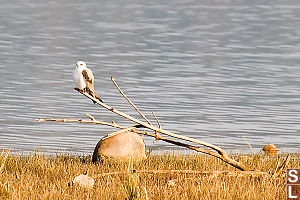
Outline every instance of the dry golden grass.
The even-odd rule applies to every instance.
[[[150,155],[147,160],[137,163],[133,163],[129,167],[129,163],[115,162],[111,163],[106,161],[101,164],[92,164],[90,156],[85,157],[64,155],[48,156],[38,153],[29,156],[17,155],[10,155],[5,160],[5,154],[0,155],[0,168],[3,164],[2,172],[0,175],[0,199],[285,199],[285,177],[282,175],[275,179],[266,178],[236,177],[228,177],[226,176],[214,177],[186,174],[135,174],[113,175],[96,178],[94,188],[89,190],[82,188],[77,185],[71,184],[73,179],[78,175],[85,173],[92,177],[105,172],[125,171],[129,168],[139,170],[156,170],[177,169],[206,171],[225,170],[234,171],[234,168],[214,158],[207,156],[198,154],[188,155],[171,154],[157,155]],[[283,161],[285,157],[282,154],[277,157],[265,157],[258,155],[246,157],[238,154],[235,158],[250,167],[258,169],[265,172],[273,172],[277,165],[278,160]],[[289,162],[288,167],[300,168],[300,154],[295,154]]]

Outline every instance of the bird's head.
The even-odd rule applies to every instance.
[[[78,61],[76,65],[77,67],[82,69],[86,68],[86,63],[83,61]]]

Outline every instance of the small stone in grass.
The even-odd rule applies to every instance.
[[[80,175],[75,177],[73,181],[74,184],[78,184],[82,187],[87,188],[85,189],[89,189],[93,188],[95,180],[94,182],[94,179],[86,175],[82,174]]]

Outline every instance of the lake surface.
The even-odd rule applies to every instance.
[[[85,119],[86,112],[98,120],[113,121],[130,127],[131,123],[97,106],[74,90],[73,71],[78,60],[84,60],[96,76],[95,88],[100,97],[108,104],[135,117],[139,117],[115,88],[109,77],[116,76],[119,85],[127,95],[154,124],[157,124],[151,113],[152,109],[159,119],[163,129],[219,145],[230,151],[250,151],[243,137],[247,139],[257,153],[263,145],[273,143],[280,148],[282,152],[299,152],[300,142],[300,1],[281,1],[222,1],[175,0],[165,1],[98,1],[88,0],[83,2],[78,0],[44,1],[33,0],[23,1],[15,1],[3,0],[0,9],[0,79],[1,83],[0,96],[0,149],[10,148],[14,151],[28,153],[37,149],[47,153],[66,152],[73,154],[91,154],[99,139],[115,129],[99,125],[89,125],[74,123],[34,122],[34,118],[62,118]],[[148,149],[162,150],[175,147],[160,141],[154,144],[152,138],[144,137]]]

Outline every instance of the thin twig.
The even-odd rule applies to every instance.
[[[152,113],[156,120],[158,124],[159,130],[161,127],[160,123],[158,119],[152,109]]]
[[[84,114],[93,121],[95,121],[95,118],[92,116],[88,114]]]
[[[158,141],[161,137],[161,135],[156,131],[155,130],[156,139],[152,142],[154,143]],[[158,128],[161,129],[161,127],[160,123],[158,119],[152,110],[152,113],[158,124]]]
[[[269,174],[265,172],[255,171],[245,171],[241,172],[237,171],[207,171],[187,170],[127,170],[125,171],[121,171],[104,173],[98,174],[93,176],[93,178],[97,178],[114,175],[122,175],[134,173],[137,174],[193,174],[209,176],[222,176],[220,175],[229,176],[268,176]]]
[[[79,119],[81,120],[73,119],[55,119],[45,118],[41,119],[43,118],[39,118],[37,119],[33,119],[38,122],[46,121],[50,121],[65,122],[74,122],[85,123],[98,124],[105,125],[117,128],[120,128],[120,126],[118,126],[118,125],[114,123],[110,123],[102,121],[85,120]]]
[[[116,82],[115,79],[117,78],[114,76],[112,77],[111,78],[111,79],[114,84],[119,91],[122,95],[135,109],[148,123],[150,125],[152,125],[152,123],[148,120],[144,114],[142,114],[142,113],[133,103],[124,93],[120,88]]]

